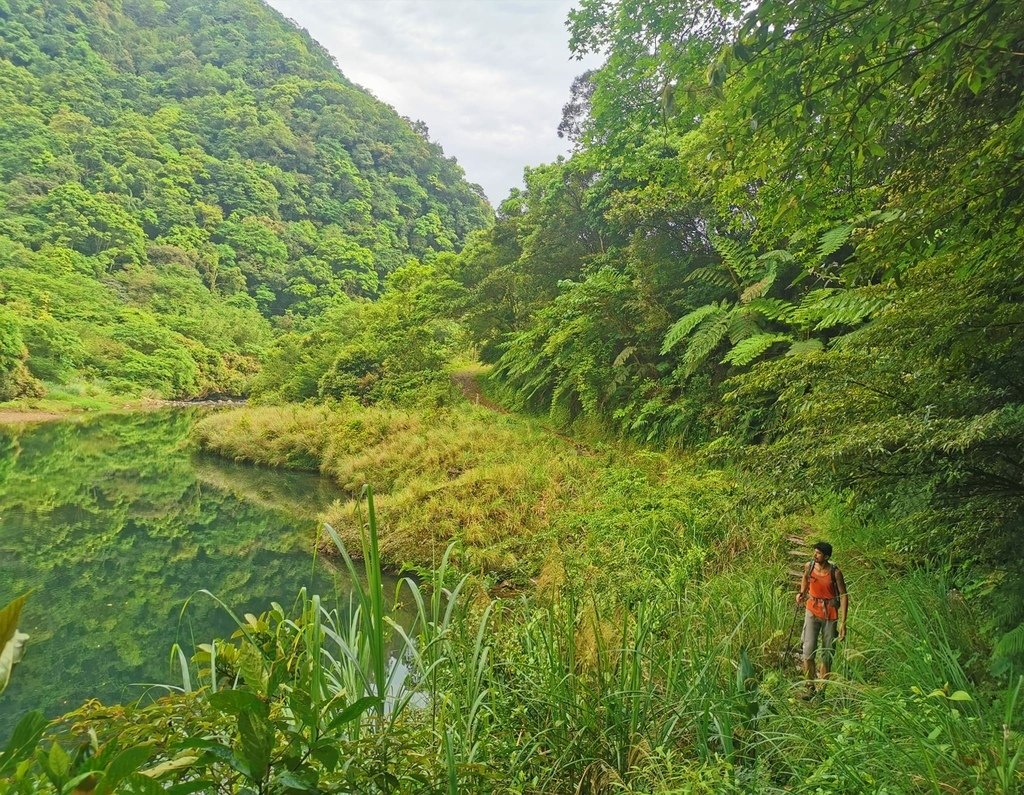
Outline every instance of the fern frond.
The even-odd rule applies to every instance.
[[[820,289],[808,293],[793,314],[791,319],[794,323],[806,327],[812,327],[816,330],[827,330],[841,325],[854,326],[866,320],[889,303],[889,298],[854,290]]]
[[[1007,657],[1013,655],[1024,654],[1024,622],[1011,630],[1005,633],[1001,636],[994,649],[994,654],[997,656]]]
[[[796,308],[792,302],[783,299],[771,298],[759,298],[750,302],[746,307],[748,311],[755,312],[767,320],[776,321],[788,322],[793,313]]]
[[[613,367],[622,367],[631,355],[633,355],[636,351],[636,346],[629,345],[625,347],[615,358],[612,364]]]
[[[796,258],[788,251],[783,249],[776,249],[764,253],[758,257],[758,262],[762,264],[773,265],[778,265],[791,264],[796,262]]]
[[[845,224],[824,233],[819,240],[818,255],[823,258],[829,257],[840,249],[848,240],[853,231],[854,227],[852,224]]]
[[[712,316],[703,323],[689,343],[682,360],[683,371],[687,375],[692,375],[698,368],[721,343],[727,334],[729,323],[729,314],[722,312],[716,316]]]
[[[780,342],[786,342],[792,340],[788,335],[780,334],[759,334],[744,339],[733,347],[722,360],[722,363],[738,366],[745,366],[761,356],[774,345]]]
[[[683,283],[699,282],[709,286],[721,288],[726,288],[732,286],[728,277],[720,268],[708,267],[699,267],[690,272],[684,279]]]
[[[709,304],[700,307],[683,316],[670,327],[665,336],[661,350],[662,355],[666,354],[693,331],[701,322],[714,315],[724,313],[726,305],[722,302]]]
[[[733,344],[762,333],[762,329],[757,320],[757,313],[749,311],[746,307],[738,307],[729,313],[728,332],[730,340]]]
[[[856,325],[862,322],[886,305],[889,301],[873,296],[868,296],[849,291],[840,293],[823,302],[821,307],[824,311],[822,318],[814,328],[819,331],[833,328],[840,325]]]
[[[785,354],[788,356],[798,356],[821,351],[824,347],[823,343],[817,339],[807,339],[793,342]]]
[[[762,297],[770,290],[777,278],[777,271],[775,266],[771,265],[761,279],[747,287],[741,294],[740,299],[741,303],[748,303],[753,300]]]
[[[722,258],[725,264],[732,272],[738,276],[740,281],[746,281],[756,276],[756,259],[749,247],[738,241],[716,235],[709,238],[712,245]]]

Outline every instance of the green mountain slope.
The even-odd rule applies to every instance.
[[[410,259],[460,248],[468,232],[487,224],[491,212],[478,187],[467,183],[459,165],[428,139],[423,125],[413,125],[341,75],[331,57],[305,33],[259,2],[43,2],[0,0],[0,258],[0,399],[38,388],[32,381],[106,380],[118,391],[150,390],[165,396],[244,390],[272,333],[268,319],[318,314],[347,297],[375,297],[384,276]]]

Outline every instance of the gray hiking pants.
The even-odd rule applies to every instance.
[[[808,661],[814,659],[819,636],[821,634],[821,663],[827,667],[831,665],[834,641],[836,637],[837,622],[835,620],[827,621],[816,616],[810,611],[806,609],[802,637],[802,646],[803,660]]]

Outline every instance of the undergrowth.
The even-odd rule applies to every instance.
[[[415,616],[401,625],[383,586],[377,522],[371,493],[359,522],[366,577],[356,570],[343,541],[328,527],[356,588],[348,610],[330,611],[303,591],[290,610],[277,605],[261,616],[238,617],[235,636],[174,654],[182,682],[156,703],[108,707],[89,702],[47,730],[40,715],[28,715],[0,760],[0,783],[10,792],[156,792],[567,793],[887,793],[1017,792],[1022,782],[1022,680],[993,681],[971,669],[973,632],[978,617],[935,576],[920,571],[897,579],[855,557],[846,569],[853,596],[849,638],[840,648],[835,675],[815,704],[799,702],[787,634],[796,619],[791,592],[780,589],[771,569],[742,551],[719,570],[699,570],[682,585],[664,583],[643,597],[613,588],[598,591],[581,575],[582,556],[563,555],[564,580],[554,589],[512,599],[488,599],[451,570],[450,547],[423,581],[404,580],[397,596]]]

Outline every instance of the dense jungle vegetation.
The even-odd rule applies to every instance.
[[[0,376],[0,400],[44,391],[43,383],[80,390],[83,383],[121,393],[173,397],[246,392],[277,326],[301,324],[306,317],[379,294],[385,276],[414,259],[460,248],[468,232],[487,223],[492,214],[478,187],[466,184],[461,168],[430,140],[422,123],[411,123],[346,79],[322,47],[260,2],[91,2],[4,0],[0,5]]]
[[[152,705],[85,705],[54,728],[30,712],[0,760],[13,792],[62,791],[85,781],[106,792],[606,792],[1017,793],[1024,785],[1024,557],[1024,266],[1024,7],[1008,0],[763,0],[754,7],[720,0],[582,0],[567,22],[574,52],[605,54],[604,65],[576,79],[559,130],[573,142],[572,156],[531,169],[489,222],[463,186],[463,225],[446,239],[399,238],[414,261],[388,261],[371,285],[330,282],[303,298],[234,260],[247,281],[228,299],[202,285],[211,299],[268,318],[245,383],[258,406],[212,415],[196,428],[196,444],[231,459],[331,474],[350,499],[329,509],[323,546],[341,558],[364,554],[367,575],[350,612],[329,610],[304,591],[293,605],[238,619],[234,637],[199,647],[181,666],[181,693]],[[851,630],[823,699],[808,706],[794,699],[787,536],[831,538],[852,591]],[[58,227],[42,219],[9,232],[27,274],[62,244],[30,236]],[[417,614],[410,625],[392,621],[380,571],[407,565],[419,573],[395,597]],[[478,355],[485,406],[468,405],[450,378]],[[163,266],[151,259],[126,268],[118,261],[91,283],[105,290]],[[123,6],[137,37],[168,15]],[[32,352],[31,331],[18,330],[6,350]],[[258,48],[233,62],[248,75],[266,54]],[[302,258],[285,245],[283,273]],[[363,482],[377,490],[377,503],[360,496]],[[162,74],[208,74],[198,65]]]

